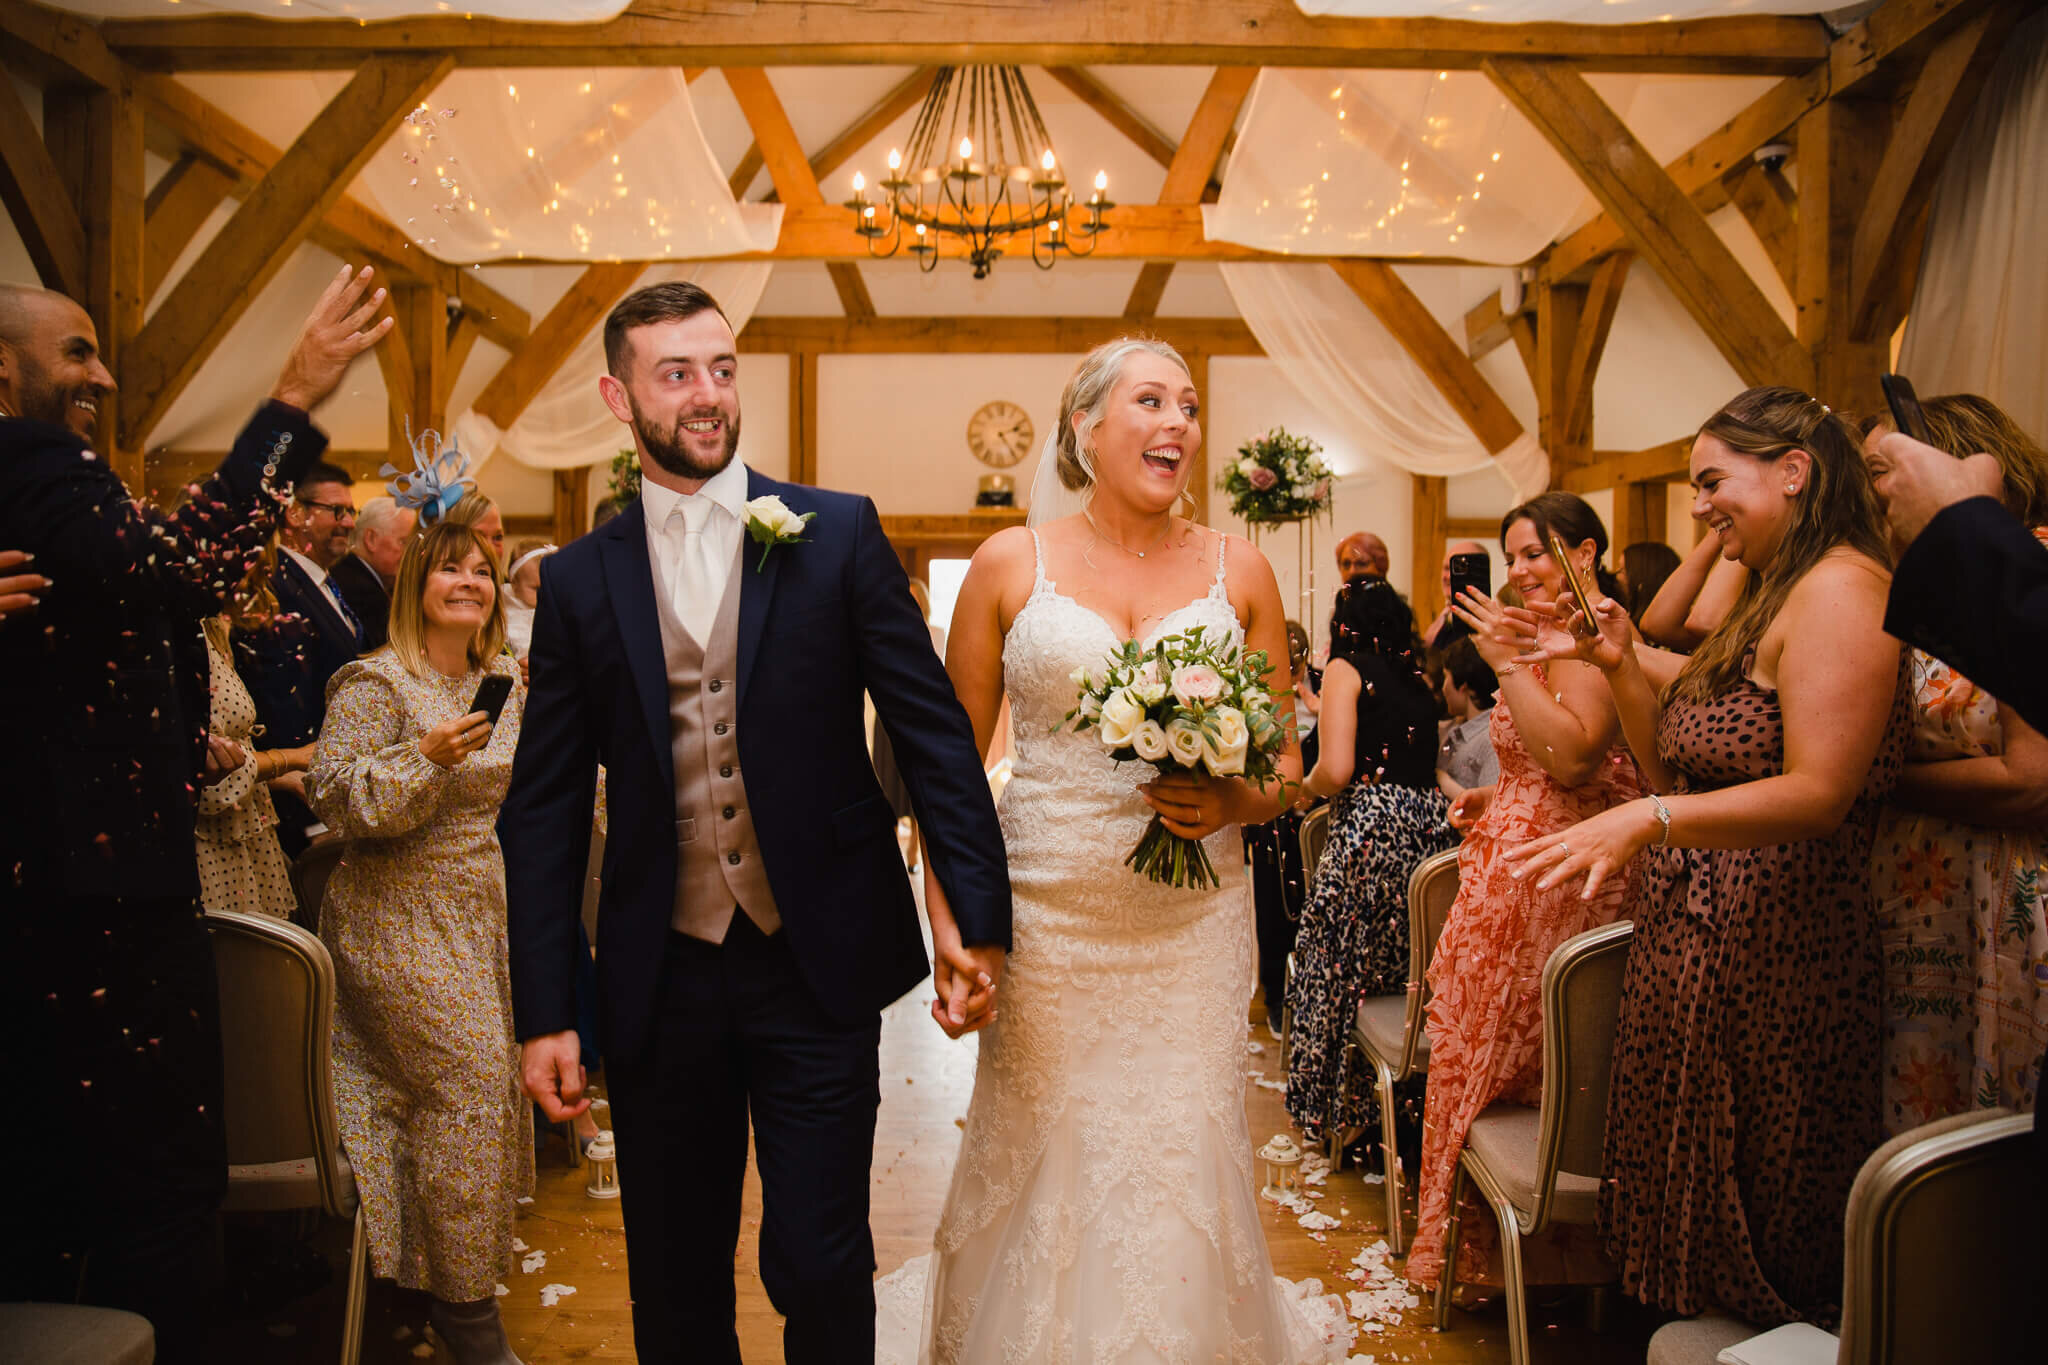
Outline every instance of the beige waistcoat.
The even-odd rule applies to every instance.
[[[696,641],[679,621],[665,587],[657,581],[655,594],[668,673],[678,864],[671,927],[691,937],[722,943],[738,907],[767,935],[778,931],[781,921],[765,871],[740,766],[737,743],[737,625],[745,562],[742,542],[706,646]]]

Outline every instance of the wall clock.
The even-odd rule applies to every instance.
[[[997,399],[983,405],[970,418],[967,428],[967,440],[970,449],[977,459],[994,468],[1007,468],[1016,464],[1031,451],[1034,435],[1033,425],[1027,413],[1016,404]]]

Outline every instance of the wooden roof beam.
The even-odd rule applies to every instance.
[[[1680,185],[1654,161],[1642,144],[1577,71],[1557,62],[1502,58],[1488,63],[1485,70],[1512,103],[1547,139],[1597,197],[1635,251],[1651,263],[1746,384],[1781,383],[1812,389],[1813,360]]]
[[[1639,451],[1596,451],[1591,462],[1564,472],[1560,482],[1565,490],[1582,494],[1632,483],[1659,483],[1684,482],[1689,479],[1689,461],[1694,438],[1689,435]]]
[[[183,154],[150,190],[146,203],[144,283],[144,299],[154,296],[173,265],[206,221],[237,185],[236,178],[193,152]]]
[[[1795,74],[1829,58],[1827,29],[1816,19],[1756,16],[1620,25],[1501,24],[1428,18],[1358,19],[1305,16],[1291,0],[1146,0],[1138,16],[1129,0],[1065,0],[1040,4],[963,5],[947,0],[893,0],[885,26],[867,6],[811,0],[758,0],[742,5],[680,7],[662,0],[645,0],[612,21],[584,25],[464,19],[456,14],[363,24],[347,19],[272,22],[254,18],[203,16],[107,22],[100,32],[114,52],[149,69],[304,69],[352,65],[369,51],[450,50],[462,66],[723,66],[974,63],[1082,66],[1099,64],[1212,65],[1474,69],[1490,56],[1557,57],[1585,70]],[[1164,36],[1164,41],[1135,41],[1137,31]]]
[[[104,43],[97,26],[82,17],[23,0],[0,0],[0,32],[10,39],[7,55],[11,61],[20,61],[45,87],[81,84],[117,89],[127,73],[123,64]]]
[[[517,349],[529,333],[532,324],[527,310],[483,281],[477,272],[437,260],[415,245],[401,229],[350,196],[341,195],[307,234],[312,241],[347,261],[367,256],[378,269],[397,278],[435,283],[475,319],[485,338],[509,351]],[[174,156],[189,148],[235,176],[234,194],[247,195],[282,155],[278,149],[177,81],[167,77],[139,75],[133,81],[151,119],[168,135],[155,148]]]
[[[1257,67],[1218,67],[1211,78],[1170,161],[1158,199],[1159,204],[1197,204],[1203,200],[1243,104],[1257,78]],[[1124,317],[1142,320],[1155,314],[1173,269],[1171,262],[1150,262],[1142,269],[1124,308]]]
[[[1175,144],[1107,87],[1081,68],[1070,66],[1047,67],[1047,73],[1145,153],[1163,167],[1171,167],[1176,151]]]
[[[217,345],[311,227],[341,195],[343,189],[410,111],[454,66],[446,53],[371,57],[271,168],[143,327],[124,363],[123,436],[126,445],[140,446]]]
[[[920,68],[844,129],[808,160],[813,176],[820,185],[902,115],[923,102],[937,73],[937,66],[925,66]],[[779,196],[772,192],[767,198],[772,201]]]
[[[819,184],[785,111],[763,67],[727,68],[722,73],[754,135],[755,146],[770,173],[780,200],[793,207],[815,207],[825,203]]]
[[[513,425],[545,384],[556,374],[575,347],[633,285],[646,268],[641,262],[591,264],[513,353],[472,404],[472,409],[504,431]]]
[[[59,168],[13,82],[0,73],[0,196],[43,285],[82,301],[89,297],[88,253],[86,231]]]
[[[1498,453],[1525,433],[1522,426],[1465,352],[1398,276],[1390,265],[1381,261],[1357,259],[1331,262],[1337,273],[1409,353],[1489,453]]]
[[[738,335],[742,353],[935,354],[1081,354],[1103,341],[1122,335],[1129,329],[1125,320],[1115,316],[1009,316],[983,315],[857,319],[822,317],[775,317],[756,315]],[[1173,318],[1160,321],[1158,333],[1185,351],[1214,355],[1255,356],[1264,354],[1246,324],[1239,318]]]

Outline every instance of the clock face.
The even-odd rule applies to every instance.
[[[971,452],[981,461],[994,468],[1007,468],[1016,464],[1031,451],[1034,434],[1031,419],[1022,408],[1010,402],[998,400],[983,405],[971,416],[967,429],[967,439]]]

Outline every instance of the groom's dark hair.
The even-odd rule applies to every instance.
[[[638,289],[621,300],[611,311],[606,320],[603,339],[608,372],[618,378],[629,353],[628,330],[660,323],[682,321],[708,310],[726,316],[714,298],[697,284],[686,282],[667,282]]]

